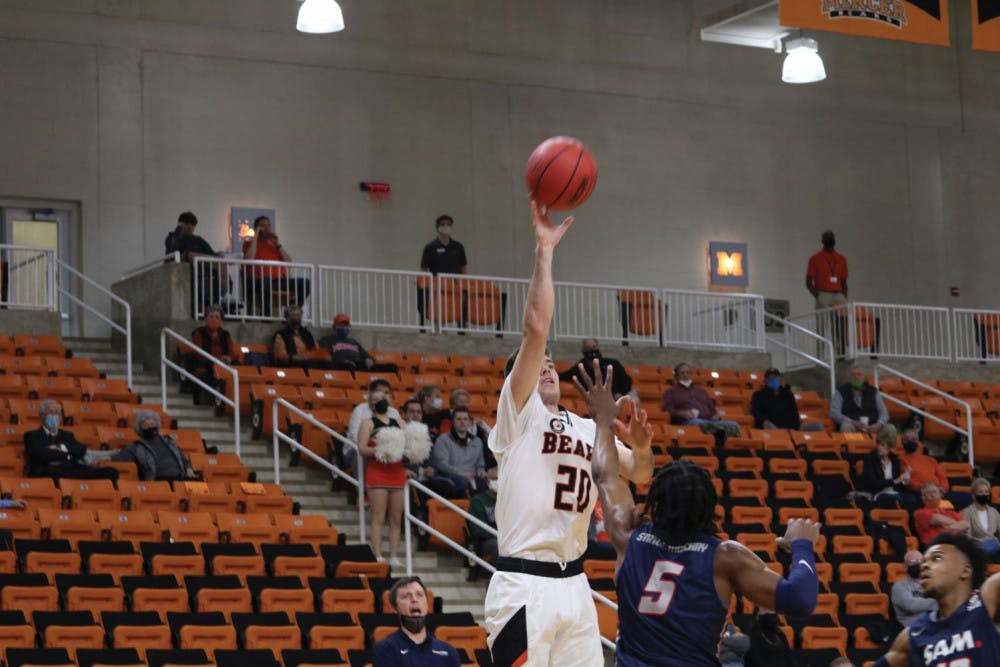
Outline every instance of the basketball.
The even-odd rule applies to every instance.
[[[532,199],[552,210],[567,210],[576,208],[585,202],[593,192],[597,178],[597,165],[592,155],[580,141],[572,137],[560,136],[548,139],[535,148],[527,161],[525,179]]]

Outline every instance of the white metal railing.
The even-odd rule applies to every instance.
[[[177,263],[181,262],[181,254],[178,250],[165,255],[164,257],[148,262],[127,271],[121,274],[121,280],[131,278],[168,263]]]
[[[10,307],[33,309],[55,310],[57,305],[56,292],[55,251],[51,249],[18,245],[0,244],[0,304]]]
[[[658,289],[649,287],[595,284],[571,282],[555,282],[555,308],[552,327],[552,337],[556,340],[567,340],[591,338],[614,341],[649,343],[659,346],[662,321],[661,312],[661,299]]]
[[[664,289],[663,296],[665,321],[663,343],[668,345],[706,348],[739,349],[765,351],[764,296],[753,294],[736,294]]]
[[[304,323],[316,322],[311,304],[322,301],[311,291],[316,284],[316,266],[312,264],[276,261],[250,260],[222,257],[194,256],[193,263],[194,318],[200,319],[209,305],[226,305],[237,319],[248,320],[273,321],[283,319],[285,308],[293,304],[302,307]]]
[[[331,322],[335,314],[342,312],[349,314],[353,326],[409,330],[433,329],[432,313],[434,294],[430,286],[431,275],[426,272],[320,265],[318,269],[317,304],[318,321],[324,325]]]
[[[784,370],[815,366],[823,369],[827,372],[830,397],[836,392],[835,375],[835,363],[836,359],[832,341],[796,324],[769,313],[764,313],[766,320],[782,327],[783,333],[781,338],[777,335],[766,335],[766,343],[779,348],[784,357]]]
[[[357,499],[360,542],[365,543],[366,539],[364,468],[364,459],[359,450],[357,458],[358,472],[357,479],[330,462],[317,455],[282,430],[282,426],[279,422],[279,409],[284,408],[344,444],[356,448],[356,444],[313,417],[312,415],[282,398],[278,398],[272,406],[272,417],[273,433],[272,438],[274,483],[279,485],[281,472],[279,443],[283,442],[289,446],[293,452],[305,455],[328,470],[334,475],[346,481],[357,488]]]
[[[166,368],[171,368],[209,393],[223,404],[233,408],[234,436],[234,448],[237,455],[241,455],[241,442],[239,373],[233,367],[207,352],[190,340],[185,338],[176,332],[168,328],[162,328],[160,338],[160,352],[161,366],[160,370],[161,386],[161,404],[164,410],[168,412],[167,397],[167,377]],[[231,399],[216,388],[211,386],[185,368],[177,364],[169,358],[166,341],[168,336],[181,345],[185,345],[190,351],[214,363],[216,367],[229,374],[232,378],[233,398]]]
[[[59,269],[66,272],[77,280],[82,281],[81,294],[88,286],[109,299],[108,315],[102,312],[87,302],[85,298],[79,297],[66,287],[71,281],[60,278],[57,284],[58,295],[73,303],[124,336],[126,348],[126,377],[128,386],[132,389],[133,383],[132,327],[131,308],[130,304],[84,274],[60,260],[55,259]],[[114,306],[121,308],[124,324],[118,324],[114,319]]]
[[[438,332],[484,333],[499,335],[521,333],[521,315],[527,302],[528,280],[490,276],[455,274],[439,274],[434,281],[435,298],[433,310]]]
[[[459,544],[412,513],[410,487],[442,503],[445,507],[463,517],[467,521],[471,521],[494,536],[498,535],[496,529],[482,521],[457,505],[414,479],[408,479],[404,495],[404,541],[406,553],[406,565],[407,575],[413,575],[413,545],[411,523],[435,537],[466,558],[471,560],[490,572],[496,572],[496,567],[466,547]],[[607,606],[617,613],[619,605],[597,592],[591,589],[592,598],[599,603]],[[614,651],[615,644],[602,636],[601,641],[603,646]]]
[[[863,355],[903,358],[952,360],[951,319],[949,309],[940,307],[860,302],[851,302],[844,305],[792,316],[788,320],[832,340],[837,356],[850,359]]]
[[[1000,311],[979,309],[956,308],[952,310],[954,357],[955,361],[977,361],[981,362],[1000,361]]]
[[[875,366],[874,375],[875,387],[879,388],[880,371],[907,381],[960,407],[965,413],[966,429],[962,428],[953,423],[944,420],[920,408],[888,394],[880,391],[883,400],[888,400],[907,409],[950,429],[967,438],[969,463],[974,465],[974,436],[972,418],[972,410],[970,404],[941,390],[890,367],[880,363]]]

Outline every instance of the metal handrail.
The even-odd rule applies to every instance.
[[[958,426],[945,421],[913,405],[881,392],[883,400],[887,399],[891,401],[955,431],[960,434],[964,434],[967,438],[969,463],[974,465],[974,442],[972,420],[972,411],[969,403],[930,385],[883,364],[879,363],[875,367],[874,380],[877,389],[879,384],[879,371],[882,370],[890,374],[910,382],[949,401],[956,403],[965,410],[967,429],[963,430]]]
[[[788,329],[792,329],[816,340],[817,344],[823,345],[828,354],[829,361],[825,361],[803,351],[781,342],[775,337],[765,336],[767,341],[789,352],[795,353],[813,363],[812,364],[828,369],[830,394],[831,398],[836,390],[835,377],[835,362],[836,358],[832,341],[829,339],[801,326],[770,313],[764,312],[764,317]]]
[[[108,325],[114,330],[124,335],[126,343],[126,370],[127,384],[131,390],[133,383],[132,332],[131,307],[129,303],[95,281],[56,257],[57,267],[68,271],[77,278],[83,281],[109,297],[113,303],[117,303],[123,308],[125,323],[124,327],[118,324],[111,319],[71,293],[60,284],[57,286],[58,292]]]
[[[160,346],[161,366],[160,370],[161,380],[161,406],[167,412],[167,392],[166,367],[171,368],[198,385],[223,403],[233,408],[234,426],[234,448],[237,455],[241,455],[241,438],[239,394],[239,378],[238,371],[169,328],[161,329]],[[191,350],[212,362],[232,376],[233,399],[229,399],[226,395],[204,382],[195,375],[171,360],[167,357],[166,340],[167,335],[185,345]]]
[[[165,263],[181,263],[181,253],[177,250],[158,259],[143,264],[138,267],[129,270],[121,274],[121,280],[128,279],[162,265]]]
[[[360,540],[363,544],[366,540],[365,506],[364,499],[364,457],[358,452],[358,478],[356,479],[333,464],[319,456],[280,430],[278,415],[279,406],[284,407],[336,439],[353,447],[358,447],[355,443],[316,419],[310,414],[304,411],[283,398],[277,398],[272,406],[272,416],[273,434],[272,438],[274,483],[280,485],[280,460],[279,441],[288,444],[292,450],[306,455],[338,477],[348,482],[357,488]]]
[[[404,522],[407,576],[413,575],[412,560],[412,538],[411,523],[433,535],[447,545],[465,557],[472,560],[492,573],[496,571],[496,567],[483,559],[472,551],[461,545],[412,514],[409,488],[404,491]],[[498,532],[494,528],[416,480],[408,478],[407,487],[412,487],[432,498],[441,502],[444,506],[496,536]],[[606,597],[591,589],[592,598],[599,603],[606,605],[617,613],[618,605]],[[601,644],[611,650],[615,650],[615,644],[601,635]]]

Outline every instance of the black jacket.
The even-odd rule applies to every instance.
[[[60,471],[80,465],[87,451],[86,446],[76,440],[72,432],[60,429],[53,437],[41,427],[36,430],[25,432],[24,437],[25,453],[29,476],[58,476]],[[57,449],[50,447],[52,445],[61,446]]]
[[[790,388],[783,385],[776,393],[765,387],[753,393],[751,403],[751,412],[754,418],[755,428],[761,429],[765,420],[771,421],[777,428],[798,430],[801,424],[801,420],[794,395]]]
[[[894,486],[893,481],[885,479],[882,464],[878,456],[877,449],[873,449],[863,460],[863,468],[860,482],[861,490],[870,493],[875,494]],[[889,456],[891,467],[891,472],[893,480],[902,474],[902,465],[897,455],[890,451]],[[901,485],[895,490],[906,491],[905,485]]]

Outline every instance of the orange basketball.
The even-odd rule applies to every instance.
[[[586,201],[595,187],[597,178],[597,165],[592,155],[580,141],[572,137],[560,136],[548,139],[535,148],[527,161],[525,179],[532,199],[552,210],[569,210],[577,207]]]

